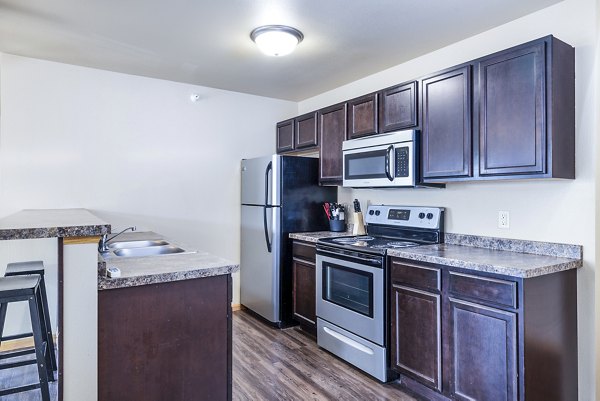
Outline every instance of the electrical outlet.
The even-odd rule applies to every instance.
[[[507,229],[509,228],[510,223],[509,212],[507,211],[499,211],[498,214],[498,228]]]

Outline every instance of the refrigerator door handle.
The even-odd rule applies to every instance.
[[[272,245],[269,236],[267,216],[267,209],[272,208],[268,201],[269,199],[269,172],[272,171],[272,162],[269,162],[265,171],[265,199],[263,207],[263,219],[265,238],[267,249],[270,254],[272,251]]]

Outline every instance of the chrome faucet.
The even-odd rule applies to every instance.
[[[118,233],[109,238],[107,238],[108,234],[103,234],[99,242],[98,247],[98,251],[100,252],[104,252],[108,251],[108,245],[107,247],[108,242],[120,235],[126,231],[130,230],[133,231],[131,232],[136,231],[136,226],[133,226],[126,228]]]

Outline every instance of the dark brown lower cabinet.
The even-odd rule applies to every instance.
[[[450,298],[450,353],[452,357],[450,361],[452,371],[451,375],[450,392],[458,401],[517,401],[517,322],[515,313],[487,307],[473,303]]]
[[[98,401],[132,401],[143,400],[148,401],[231,400],[231,333],[231,275],[211,277],[99,291],[98,296]]]
[[[448,266],[436,265],[397,258],[390,258],[390,326],[391,368],[400,374],[399,384],[428,399],[439,401],[571,401],[577,399],[577,271],[571,270],[530,278],[512,277],[464,270]]]
[[[293,260],[292,264],[293,276],[293,315],[295,320],[300,324],[301,328],[316,337],[316,274],[315,269],[316,249],[314,244],[300,241],[293,241]]]
[[[403,286],[392,284],[392,336],[395,341],[392,351],[392,364],[395,369],[408,375],[428,386],[441,390],[441,354],[440,295]]]

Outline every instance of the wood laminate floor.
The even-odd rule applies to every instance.
[[[35,383],[38,379],[37,365],[35,364],[10,369],[0,370],[0,389],[3,389]],[[1,397],[0,400],[5,401],[42,401],[41,392],[39,389],[33,390]],[[52,401],[57,401],[58,381],[49,383],[50,396]],[[26,356],[13,358],[2,361],[2,363],[7,361],[14,362],[31,359],[35,356],[32,354]],[[55,372],[55,377],[57,377],[57,373]]]
[[[392,384],[382,384],[318,347],[315,341],[306,336],[297,327],[280,330],[272,328],[259,321],[246,312],[237,310],[233,316],[233,400],[239,401],[248,400],[381,400],[417,401]]]

